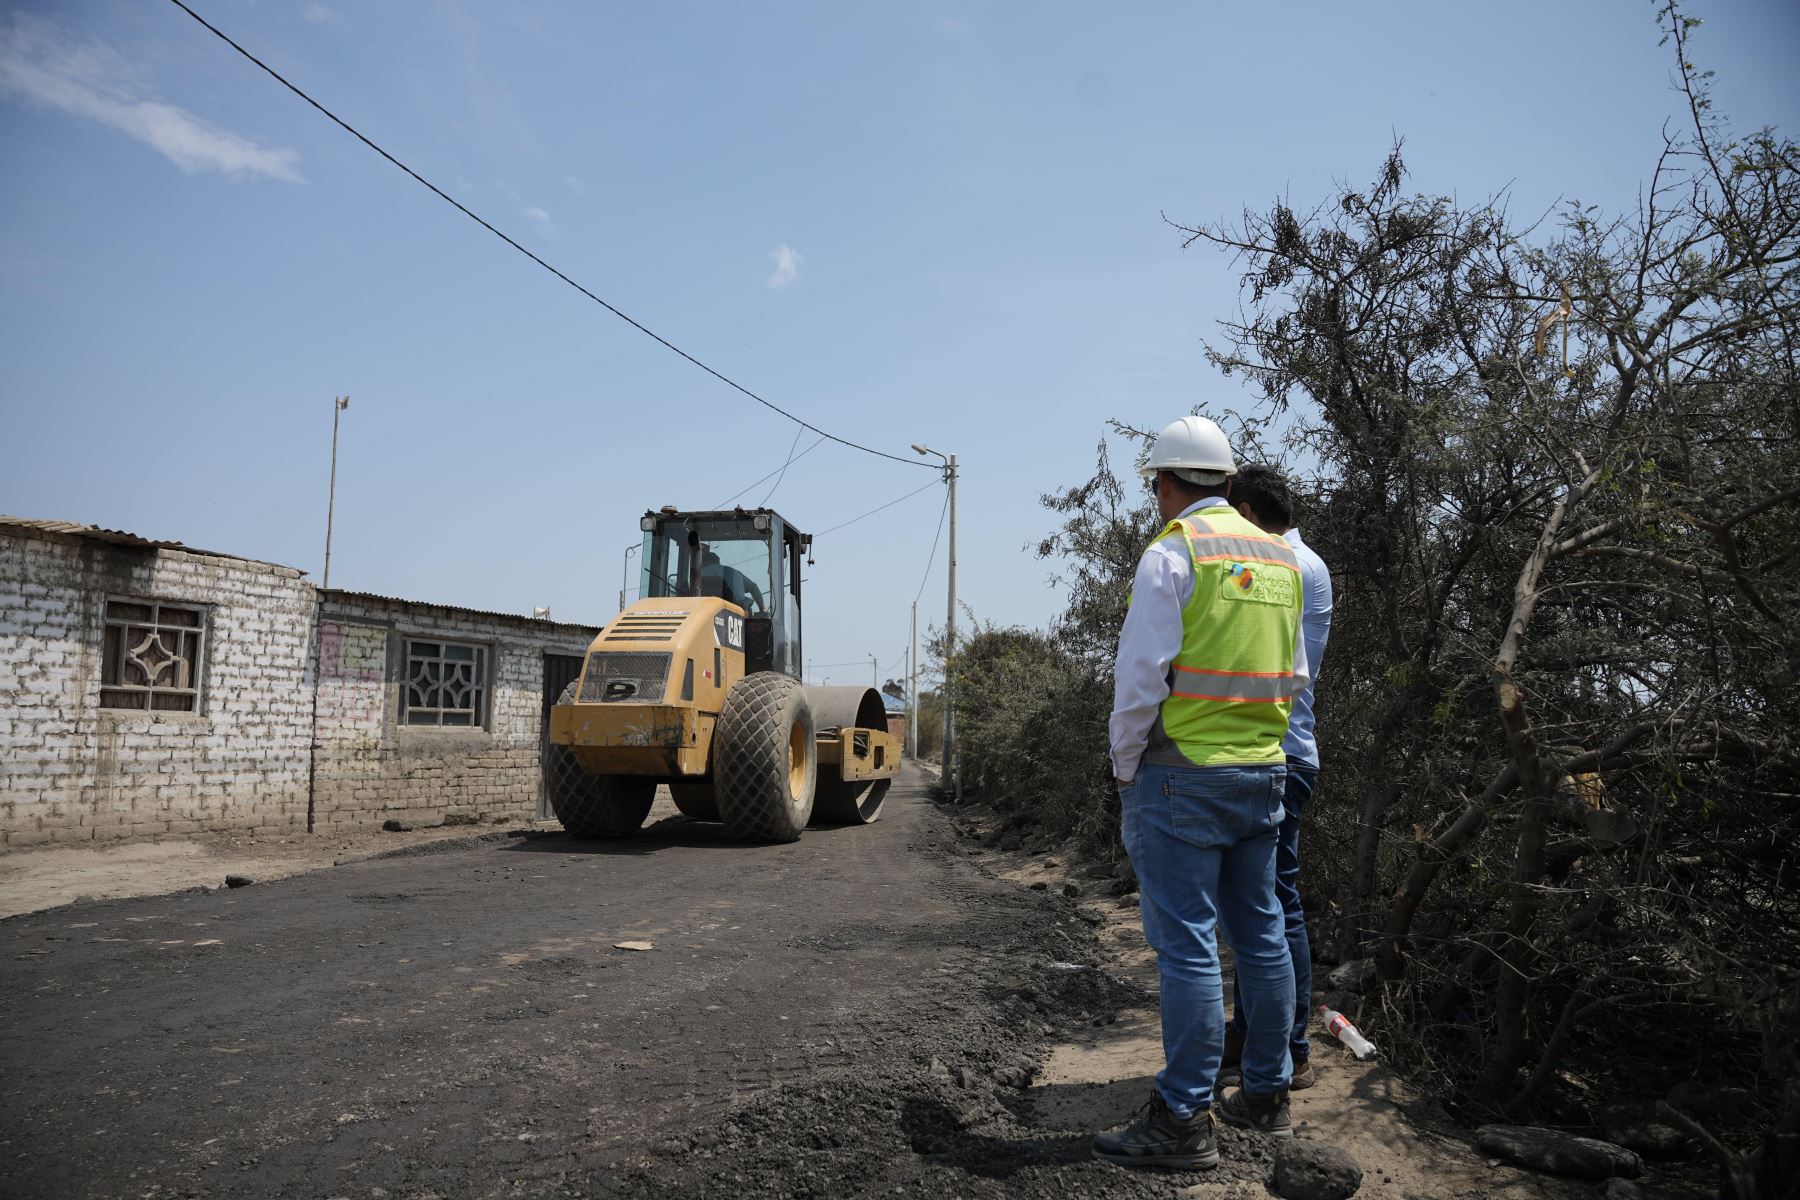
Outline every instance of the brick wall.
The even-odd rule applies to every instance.
[[[62,534],[0,530],[0,846],[11,849],[46,843],[136,838],[258,828],[304,829],[306,820],[311,697],[304,671],[314,606],[314,590],[288,567],[172,550],[122,546]],[[204,607],[208,645],[198,714],[102,710],[100,692],[105,603],[108,597],[190,603]]]
[[[314,785],[314,822],[319,831],[379,823],[389,817],[428,822],[448,817],[514,821],[532,819],[538,804],[545,653],[584,655],[596,629],[343,592],[322,592],[317,643],[318,709]],[[458,641],[486,648],[489,689],[484,729],[415,727],[402,723],[401,681],[405,671],[405,642],[409,639]]]
[[[303,831],[329,832],[378,826],[388,817],[530,820],[537,807],[545,652],[582,656],[596,631],[592,628],[314,588],[291,568],[175,549],[125,545],[72,534],[9,526],[0,529],[0,851],[42,845],[268,829]],[[100,707],[107,598],[195,605],[203,609],[206,643],[198,713],[144,712]],[[450,639],[487,648],[489,699],[480,729],[424,729],[401,724],[399,682],[407,637]]]

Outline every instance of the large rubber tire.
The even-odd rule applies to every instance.
[[[715,787],[709,784],[670,782],[669,787],[673,801],[680,812],[690,820],[715,822],[720,820]]]
[[[571,748],[553,742],[547,749],[545,768],[549,774],[549,795],[553,812],[569,834],[582,839],[623,838],[640,829],[654,801],[656,779],[636,776],[603,776],[591,774],[580,764]],[[560,696],[559,704],[573,704],[578,682],[571,682]]]
[[[730,689],[716,726],[713,753],[715,786],[720,817],[730,835],[743,841],[788,842],[799,839],[812,813],[818,768],[814,721],[802,684],[776,672],[760,672],[741,679]]]
[[[813,825],[866,825],[878,820],[892,780],[850,781],[821,777],[816,787],[812,821]]]

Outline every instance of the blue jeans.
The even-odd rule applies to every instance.
[[[1289,1047],[1294,1060],[1308,1059],[1310,1048],[1306,1032],[1310,1016],[1312,975],[1309,938],[1299,890],[1299,842],[1302,814],[1316,784],[1318,769],[1289,757],[1284,804],[1284,816],[1278,832],[1276,859],[1276,893],[1284,912],[1286,941],[1292,958],[1296,1001]],[[1245,1031],[1244,1002],[1241,990],[1234,984],[1234,1006],[1230,1024],[1241,1033]]]
[[[1292,963],[1284,933],[1283,912],[1275,893],[1277,832],[1282,820],[1287,771],[1284,766],[1180,768],[1145,763],[1121,793],[1123,841],[1139,877],[1144,931],[1158,959],[1165,1066],[1156,1079],[1162,1098],[1178,1117],[1209,1107],[1222,1056],[1225,1023],[1217,931],[1220,922],[1237,953],[1238,975],[1249,1025],[1243,1057],[1243,1083],[1251,1092],[1270,1093],[1288,1087],[1291,1067],[1287,1045],[1295,999]]]

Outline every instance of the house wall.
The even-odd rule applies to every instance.
[[[314,786],[314,823],[318,830],[378,824],[391,817],[426,823],[447,817],[480,820],[531,820],[536,814],[539,793],[545,653],[584,655],[596,629],[339,592],[322,594],[317,644],[318,706]],[[455,640],[487,647],[489,691],[485,728],[463,730],[402,725],[401,692],[407,638]]]
[[[304,670],[314,607],[313,590],[294,570],[274,565],[149,547],[130,547],[56,534],[0,530],[0,847],[164,836],[228,830],[306,828],[311,695]],[[108,597],[204,605],[207,641],[198,714],[101,709],[100,696],[105,603]]]

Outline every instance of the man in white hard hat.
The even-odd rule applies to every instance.
[[[1162,430],[1145,465],[1165,527],[1140,559],[1118,649],[1110,740],[1114,775],[1121,799],[1123,840],[1139,878],[1144,934],[1158,955],[1165,1062],[1152,1097],[1129,1126],[1095,1138],[1094,1156],[1126,1166],[1201,1168],[1218,1163],[1213,1117],[1279,1137],[1290,1137],[1288,1042],[1295,1002],[1293,970],[1276,889],[1276,849],[1287,776],[1283,748],[1293,695],[1307,684],[1306,650],[1300,637],[1302,580],[1293,548],[1240,516],[1227,499],[1236,465],[1223,432],[1206,418],[1188,416]],[[1247,1028],[1242,1055],[1242,1086],[1214,1104],[1225,1026],[1217,934],[1221,922],[1234,949]]]

